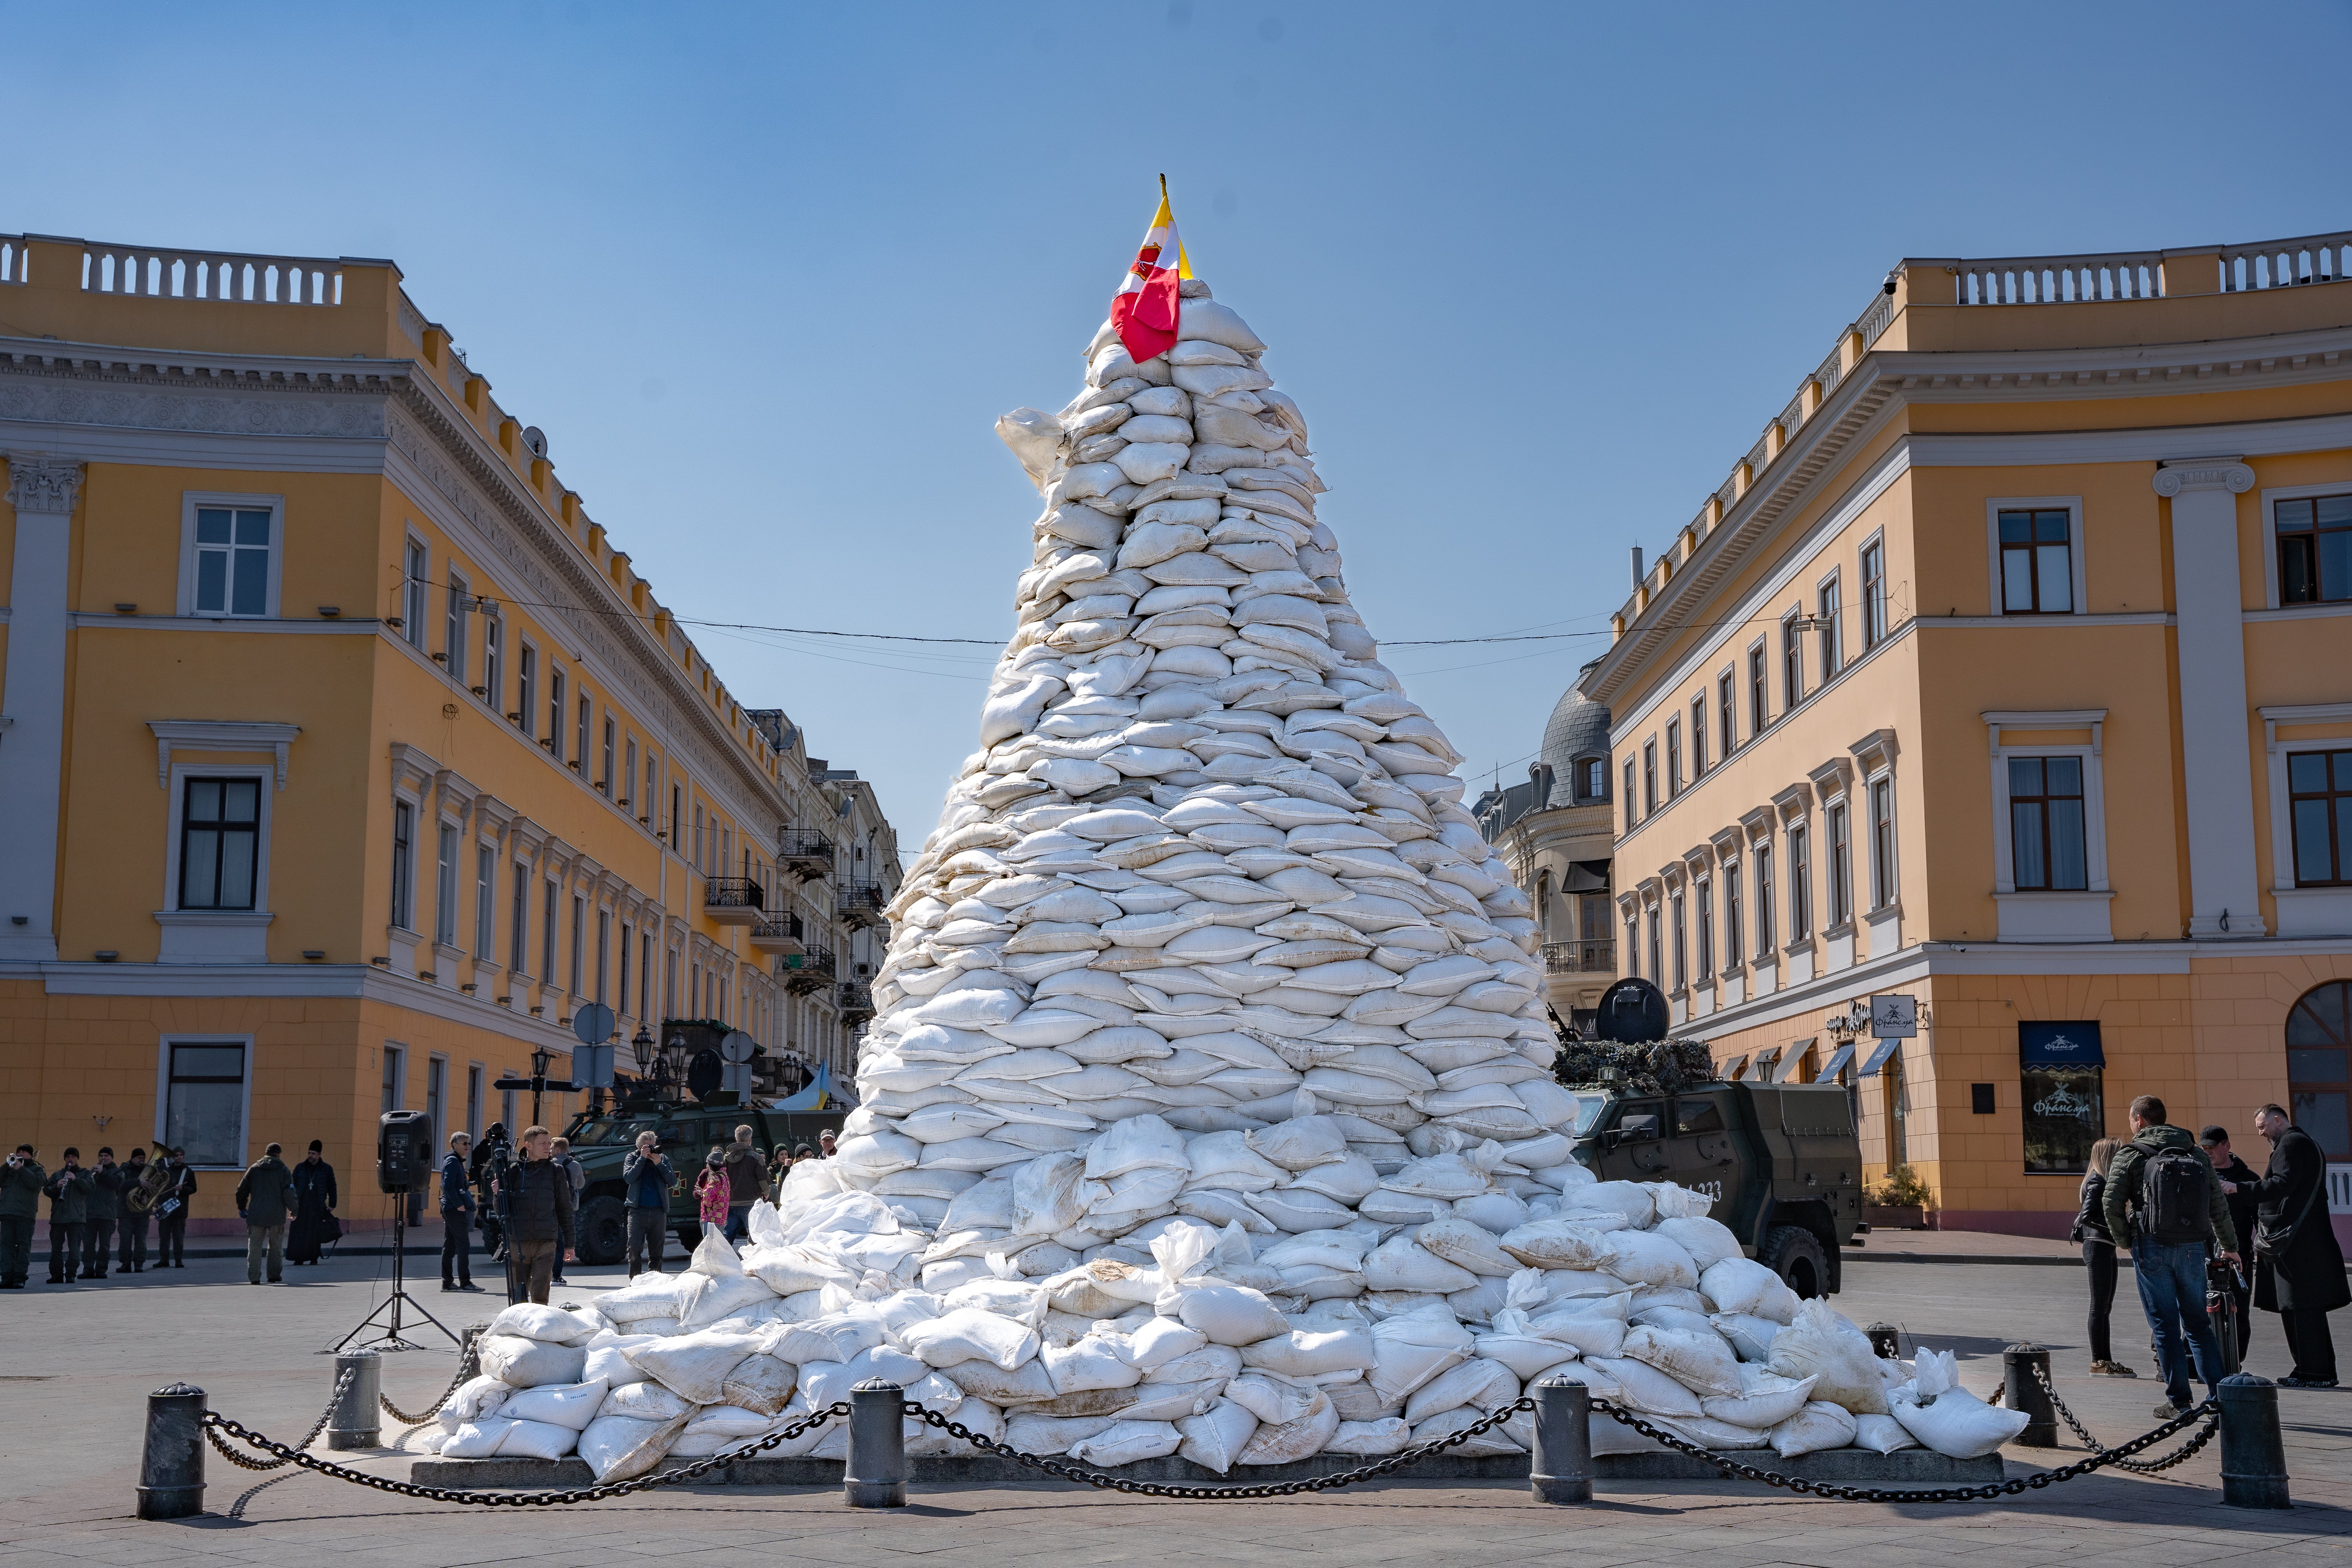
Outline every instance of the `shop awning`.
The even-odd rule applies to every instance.
[[[1573,862],[1568,871],[1562,884],[1562,891],[1567,893],[1604,892],[1608,890],[1611,862],[1604,860]]]
[[[2105,1067],[2099,1024],[2094,1020],[2065,1022],[2020,1022],[2021,1062],[2023,1066],[2098,1068]]]
[[[1885,1065],[1899,1049],[1903,1042],[1898,1037],[1877,1041],[1858,1073],[1858,1077],[1866,1078],[1879,1074]]]
[[[1748,1058],[1745,1054],[1727,1059],[1718,1068],[1718,1077],[1725,1081],[1738,1081]]]
[[[1854,1047],[1851,1042],[1838,1047],[1822,1068],[1819,1076],[1819,1080],[1833,1080],[1851,1062],[1854,1054]]]
[[[1756,1053],[1754,1063],[1754,1079],[1760,1083],[1769,1083],[1775,1081],[1775,1069],[1783,1053],[1783,1047],[1771,1047]]]

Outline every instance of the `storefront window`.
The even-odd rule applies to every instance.
[[[2352,1161],[2352,1118],[2347,1118],[2347,1094],[2352,1092],[2352,1069],[2347,1069],[2347,1058],[2352,1056],[2352,982],[2328,982],[2305,994],[2290,1012],[2285,1031],[2291,1115],[2294,1123],[2319,1143],[2328,1161]]]
[[[2104,1131],[2103,1074],[2104,1058],[2097,1022],[2021,1022],[2020,1024],[2021,1095],[2025,1173],[2080,1175],[2088,1169],[2089,1150]]]

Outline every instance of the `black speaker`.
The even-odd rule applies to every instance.
[[[434,1164],[431,1118],[420,1110],[401,1110],[383,1113],[381,1117],[377,1154],[377,1176],[381,1191],[400,1194],[426,1184]]]

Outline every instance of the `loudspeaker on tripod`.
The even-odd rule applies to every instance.
[[[403,1194],[428,1180],[434,1163],[431,1119],[425,1111],[398,1110],[383,1113],[380,1122],[377,1158],[377,1176],[381,1192]]]

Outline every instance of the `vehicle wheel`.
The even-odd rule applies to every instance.
[[[679,1226],[674,1233],[674,1237],[680,1248],[690,1258],[702,1239],[698,1223],[691,1227]]]
[[[621,1198],[608,1194],[589,1199],[580,1212],[577,1226],[576,1253],[580,1263],[605,1267],[624,1261],[627,1232],[625,1208]]]
[[[1829,1259],[1818,1238],[1809,1230],[1799,1226],[1784,1225],[1770,1227],[1757,1259],[1774,1271],[1800,1298],[1811,1299],[1825,1295],[1829,1274]]]

